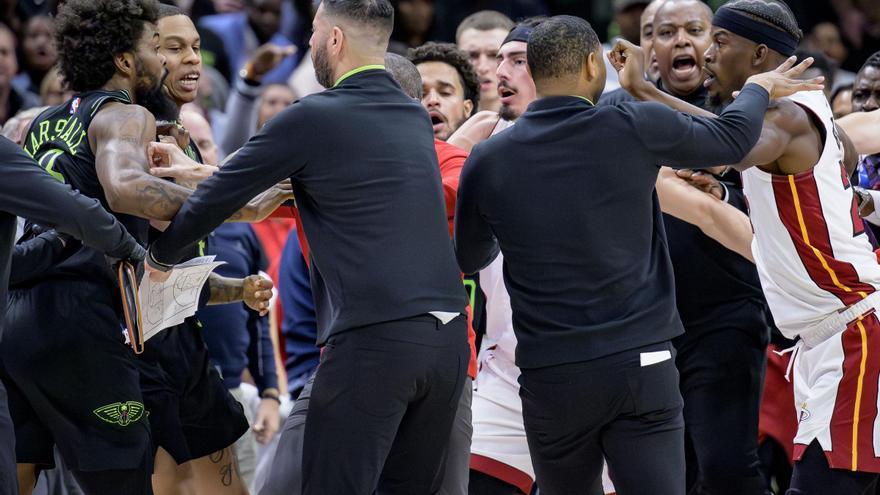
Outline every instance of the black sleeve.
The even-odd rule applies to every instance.
[[[748,209],[743,190],[735,185],[724,183],[728,194],[727,201],[728,203],[748,215]]]
[[[285,178],[294,176],[304,165],[304,159],[295,144],[309,140],[303,138],[315,124],[306,116],[301,103],[295,103],[271,120],[228,162],[211,177],[201,183],[181,208],[165,231],[151,247],[151,256],[157,261],[167,264],[176,264],[183,256],[186,248],[208,234],[257,195]]]
[[[479,198],[481,193],[486,193],[481,181],[486,164],[480,157],[478,145],[466,161],[462,171],[456,204],[454,239],[455,254],[460,268],[464,274],[471,274],[480,270],[492,262],[499,253],[499,246],[489,224],[486,220],[479,208]]]
[[[115,218],[100,206],[97,200],[81,195],[51,176],[17,146],[6,138],[0,138],[0,153],[3,165],[0,169],[0,210],[20,216],[80,239],[87,245],[116,258],[142,257],[143,249]]]
[[[19,284],[38,277],[51,267],[60,262],[65,251],[63,244],[56,231],[48,231],[16,245],[13,253],[9,281],[10,285]]]
[[[733,103],[717,118],[697,117],[678,112],[660,104],[652,103],[624,103],[618,107],[628,114],[635,135],[640,138],[644,146],[660,160],[660,164],[680,168],[702,168],[721,165],[728,165],[740,162],[756,144],[760,136],[769,99],[767,91],[755,84],[748,84]]]

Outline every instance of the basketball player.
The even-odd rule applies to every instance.
[[[248,423],[240,405],[227,389],[216,368],[211,364],[202,332],[212,332],[211,326],[204,328],[197,314],[181,324],[164,330],[153,338],[137,361],[141,374],[141,386],[149,416],[155,453],[154,490],[157,494],[174,493],[188,478],[196,494],[238,494],[247,492],[235,461],[231,446],[248,430]],[[178,121],[180,107],[195,100],[201,70],[200,37],[191,20],[175,7],[161,4],[157,26],[159,34],[159,52],[165,57],[167,76],[164,80],[164,88],[176,111],[175,131],[186,132]],[[225,277],[213,272],[208,281],[209,291],[208,304],[228,304],[244,300],[250,307],[262,307],[271,296],[272,282],[256,274],[241,278]],[[269,190],[271,195],[264,203],[266,211],[270,212],[292,195],[289,190],[277,186]],[[183,143],[186,152],[200,162],[201,153],[193,140]],[[192,257],[205,255],[207,239],[190,253]],[[279,392],[267,391],[277,399]],[[151,235],[158,235],[158,231],[151,229]]]
[[[137,494],[151,492],[152,448],[137,364],[120,328],[122,316],[114,274],[108,270],[102,253],[84,247],[36,281],[16,289],[11,296],[1,353],[10,383],[10,406],[18,439],[19,484],[27,494],[33,486],[38,469],[53,465],[52,447],[55,443],[83,490],[90,495],[115,491]],[[149,175],[145,145],[156,138],[155,118],[174,119],[175,107],[164,95],[162,80],[166,73],[156,30],[157,4],[151,0],[74,0],[63,5],[56,20],[61,69],[76,97],[41,114],[32,125],[23,148],[54,176],[108,206],[141,243],[145,243],[150,219],[167,220],[192,191]],[[48,300],[56,311],[44,312]],[[71,378],[71,372],[89,379]]]
[[[879,436],[874,427],[877,411],[878,370],[870,343],[880,328],[875,312],[880,270],[863,229],[848,177],[856,160],[844,134],[835,125],[828,102],[821,91],[798,94],[777,102],[766,114],[761,140],[736,167],[744,170],[743,179],[755,232],[753,251],[766,297],[779,330],[788,338],[800,338],[793,357],[795,400],[799,416],[791,494],[859,494],[876,481],[880,467],[873,447]],[[713,43],[706,54],[707,89],[714,103],[729,104],[736,89],[746,78],[781,62],[794,51],[802,35],[787,5],[778,1],[733,0],[716,12],[712,31]],[[633,78],[629,66],[620,73],[638,98],[656,100],[700,116],[707,113],[661,94]],[[619,64],[625,57],[627,65],[641,55],[635,47],[619,44],[611,55]]]

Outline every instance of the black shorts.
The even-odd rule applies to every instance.
[[[227,390],[218,372],[210,363],[200,324],[193,317],[182,324],[166,329],[146,342],[144,353],[137,357],[137,365],[141,374],[140,383],[152,430],[154,452],[159,447],[164,448],[178,464],[202,457],[232,445],[249,427],[242,407]]]
[[[0,378],[8,389],[10,414],[15,428],[17,462],[37,464],[44,467],[54,466],[53,443],[57,446],[71,470],[94,471],[142,468],[150,446],[150,432],[133,352],[126,343],[118,313],[119,305],[111,289],[106,284],[84,281],[52,281],[41,283],[31,288],[10,291],[5,327],[0,342]]]

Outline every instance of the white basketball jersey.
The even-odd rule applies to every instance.
[[[812,169],[796,175],[780,175],[770,174],[753,167],[743,172],[742,177],[755,235],[752,248],[764,293],[778,327],[786,337],[792,338],[833,312],[862,300],[880,287],[880,267],[864,230],[852,189],[843,165],[843,151],[836,132],[829,104],[821,91],[801,92],[788,98],[815,114],[815,119],[824,129],[824,145],[819,161]]]

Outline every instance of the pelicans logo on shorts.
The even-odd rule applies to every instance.
[[[798,422],[799,424],[807,420],[811,417],[811,414],[807,408],[807,405],[805,401],[804,403],[800,404]]]
[[[143,417],[145,409],[142,403],[134,401],[127,401],[125,402],[118,402],[101,406],[93,411],[96,416],[105,422],[122,426],[127,426],[137,421]]]

